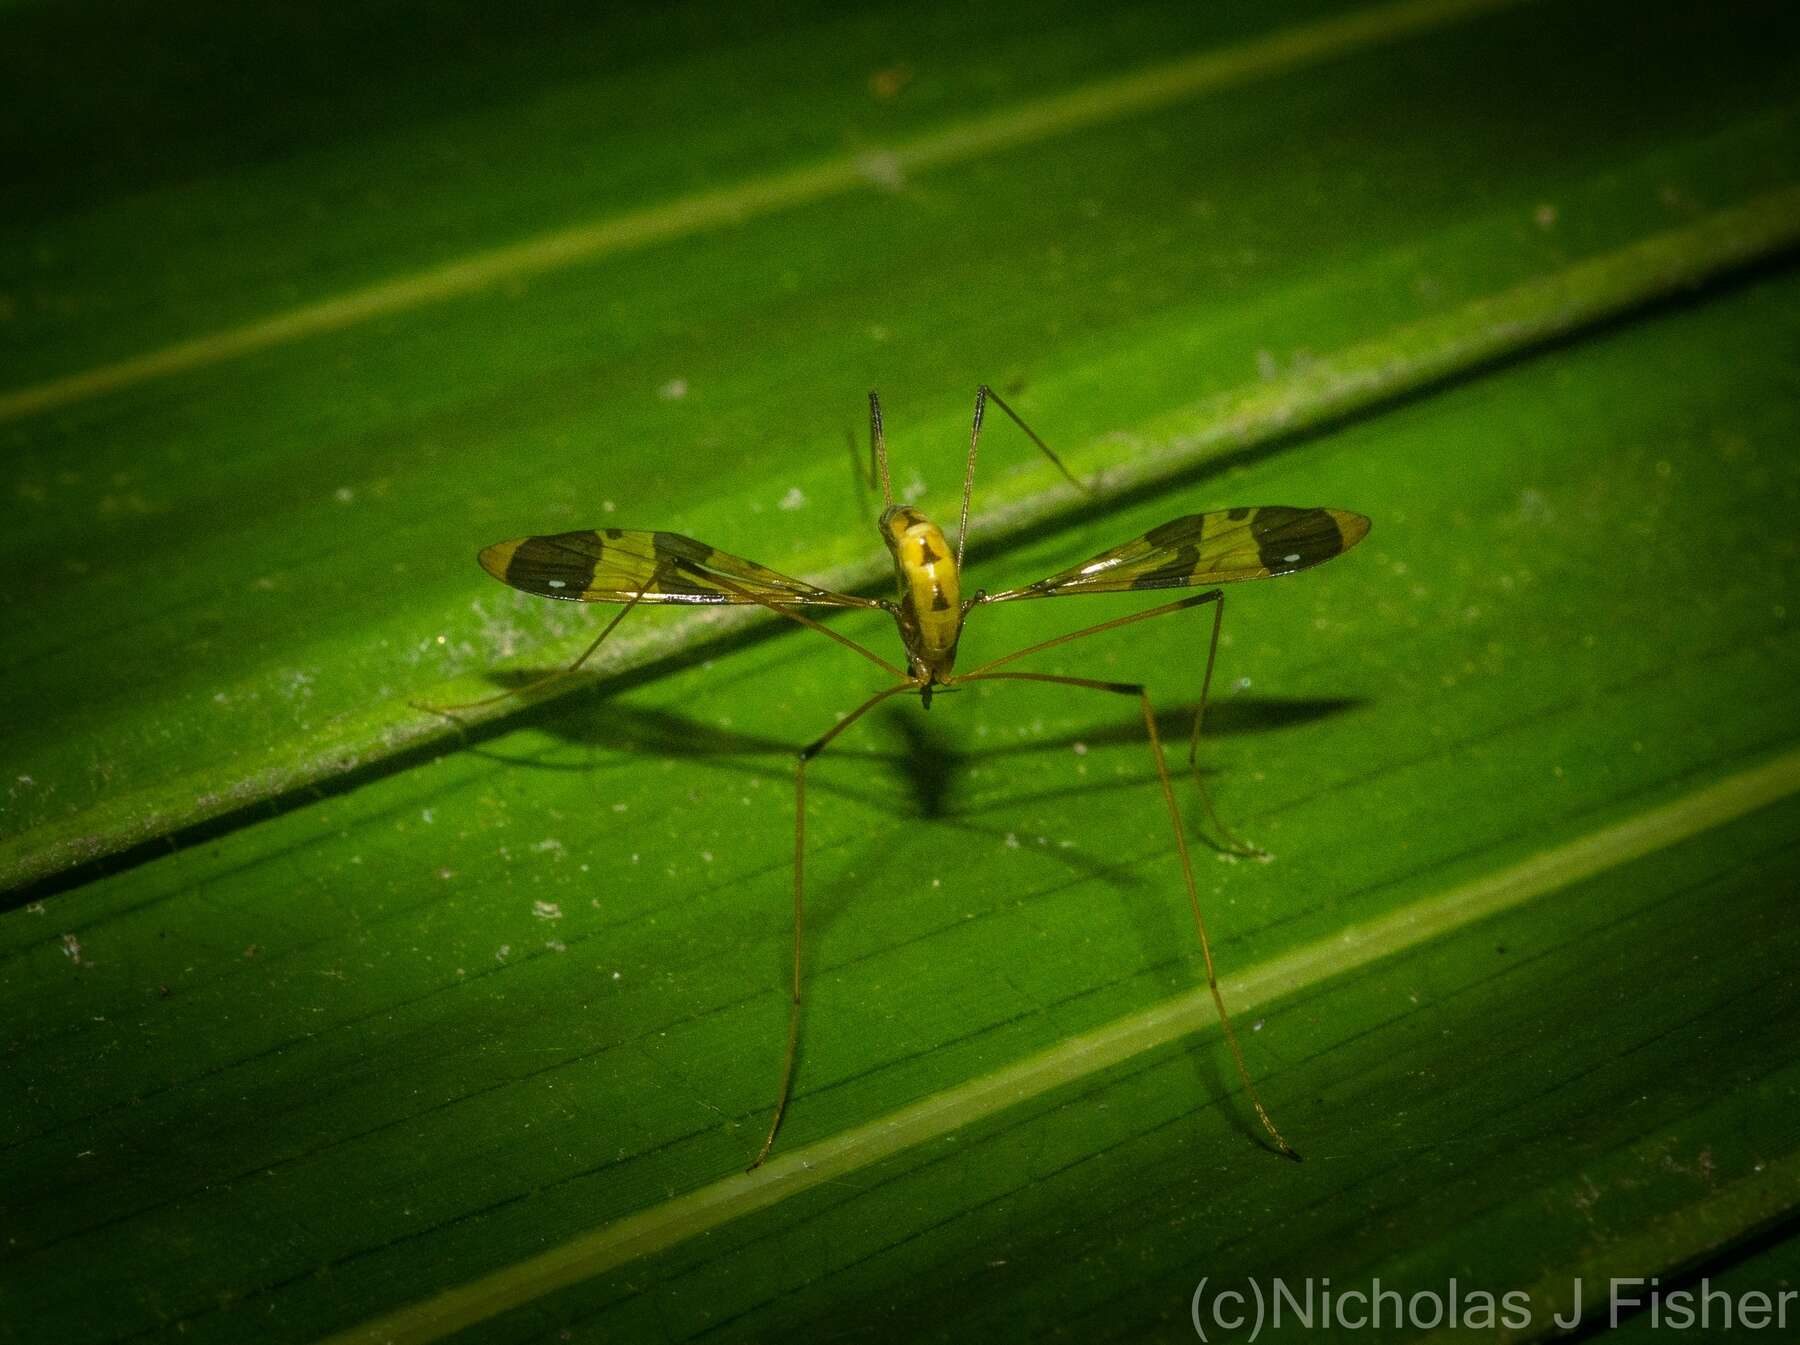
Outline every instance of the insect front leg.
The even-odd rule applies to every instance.
[[[643,598],[645,593],[654,590],[665,575],[659,569],[646,586],[630,598],[575,660],[567,666],[520,686],[472,701],[442,706],[435,706],[417,702],[408,702],[416,708],[451,718],[457,712],[480,708],[516,697],[522,698],[577,673],[619,624]]]
[[[967,540],[970,505],[976,461],[986,405],[990,399],[1024,432],[1075,489],[1084,494],[1092,495],[1091,489],[1072,473],[1057,453],[988,385],[982,383],[977,391],[970,436],[970,444],[966,464],[957,541],[956,564],[961,570]]]

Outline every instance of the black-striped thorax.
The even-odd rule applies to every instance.
[[[899,504],[884,511],[880,521],[881,532],[894,558],[899,600],[897,618],[915,675],[928,682],[945,682],[952,672],[962,619],[959,578],[955,558],[941,530],[916,509]]]

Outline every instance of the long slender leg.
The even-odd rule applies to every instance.
[[[575,673],[581,668],[613,630],[659,581],[659,577],[652,579],[645,589],[633,595],[578,657],[568,666],[522,686],[472,701],[444,706],[434,706],[413,702],[416,707],[432,713],[445,714],[481,707],[515,696],[523,696]],[[804,627],[814,630],[862,656],[893,676],[904,677],[903,671],[861,644],[809,617],[714,576],[707,582],[739,595],[745,603],[754,603]]]
[[[885,671],[897,677],[905,677],[904,672],[863,645],[811,618],[785,607],[746,594],[749,598],[772,611],[804,627],[815,631],[859,654]]]
[[[970,674],[957,680],[1023,680],[1085,688],[1138,698],[1164,800],[1168,809],[1185,884],[1206,969],[1207,983],[1235,1064],[1257,1117],[1281,1153],[1297,1161],[1300,1157],[1275,1127],[1256,1091],[1221,992],[1198,897],[1196,883],[1184,827],[1167,766],[1150,698],[1142,685],[1048,674],[1015,671]]]
[[[796,1059],[802,995],[803,887],[805,836],[805,775],[807,764],[838,736],[877,705],[895,695],[916,689],[916,682],[908,680],[876,692],[823,735],[802,749],[797,757],[794,865],[794,917],[792,983],[789,1028],[776,1107],[767,1136],[750,1168],[754,1170],[766,1160],[771,1150],[789,1099]]]
[[[1018,415],[1002,398],[984,383],[978,388],[971,430],[971,442],[966,464],[958,534],[956,563],[960,572],[967,537],[969,512],[978,446],[983,422],[986,402],[992,399],[1048,458],[1075,488],[1085,494],[1090,494],[1090,489],[1074,476],[1056,453]]]
[[[434,706],[411,701],[419,709],[448,716],[456,712],[482,707],[517,696],[522,697],[574,674],[581,668],[625,617],[643,598],[646,589],[635,594],[631,598],[571,664],[526,684],[496,694],[471,701],[443,706]]]
[[[963,681],[1028,656],[1104,632],[1208,603],[1222,602],[1222,590],[1214,589],[1141,611],[1119,617],[1091,626],[1062,634],[1045,641],[1008,653],[955,676],[954,681]]]
[[[1213,608],[1213,621],[1199,702],[1196,709],[1189,745],[1188,763],[1208,817],[1215,830],[1230,841],[1234,850],[1241,855],[1265,857],[1266,852],[1239,837],[1223,824],[1214,808],[1199,767],[1197,757],[1205,713],[1209,702],[1210,683],[1214,668],[1221,630],[1224,596],[1216,590],[1217,600]]]
[[[1199,739],[1218,642],[1224,597],[1222,590],[1215,589],[1055,637],[1049,640],[1002,656],[956,677],[954,681],[967,680],[1014,661],[1067,643],[1117,628],[1209,603],[1214,604],[1214,619],[1201,696],[1190,741],[1189,765],[1206,817],[1216,833],[1225,839],[1227,851],[1242,856],[1262,856],[1265,852],[1237,836],[1219,817],[1197,762]]]

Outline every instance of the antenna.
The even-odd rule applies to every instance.
[[[892,507],[894,502],[892,497],[884,433],[878,393],[872,389],[869,394],[870,416],[871,463],[878,469],[884,507]]]

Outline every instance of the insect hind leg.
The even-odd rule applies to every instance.
[[[1243,1051],[1225,1005],[1201,910],[1185,828],[1167,766],[1151,700],[1142,684],[1115,683],[1101,680],[1031,672],[976,672],[959,680],[1022,680],[1085,688],[1138,699],[1161,790],[1169,814],[1186,891],[1188,896],[1203,957],[1208,988],[1237,1071],[1256,1115],[1280,1154],[1298,1162],[1301,1157],[1278,1131],[1262,1102],[1249,1073]]]
[[[837,737],[876,706],[895,695],[917,688],[917,683],[910,679],[876,692],[821,736],[799,751],[796,761],[796,782],[793,905],[793,939],[792,980],[788,1031],[776,1106],[767,1135],[749,1170],[759,1168],[770,1155],[790,1097],[798,1050],[803,981],[804,870],[805,836],[805,779],[807,765]]]
[[[1212,600],[1213,619],[1201,691],[1189,740],[1188,764],[1206,816],[1214,831],[1225,840],[1227,852],[1246,858],[1267,858],[1267,852],[1238,836],[1222,822],[1215,808],[1198,762],[1198,753],[1222,625],[1224,596],[1221,590],[1213,590],[1210,594],[1201,596]]]

